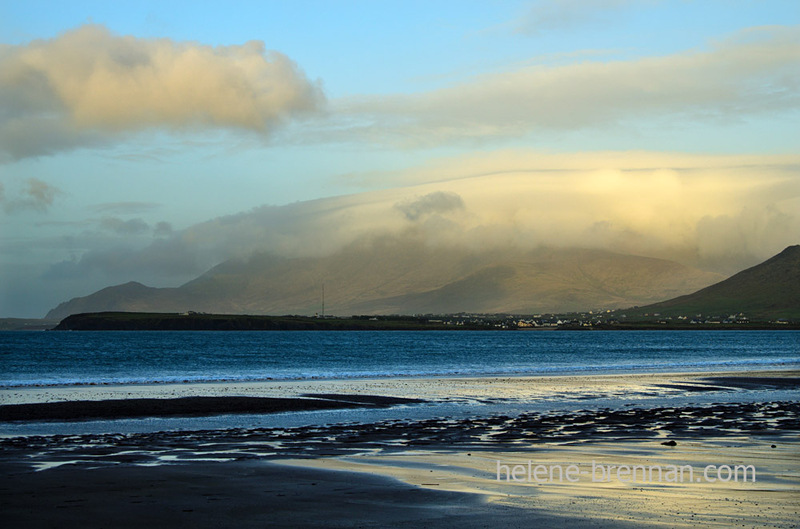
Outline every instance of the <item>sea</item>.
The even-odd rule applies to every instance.
[[[378,409],[333,410],[254,415],[230,415],[211,417],[156,417],[129,419],[0,424],[0,437],[236,429],[277,428],[357,422],[365,425],[384,420],[417,420],[565,410],[618,408],[653,403],[672,406],[709,403],[800,399],[800,389],[749,391],[687,391],[678,387],[649,387],[637,392],[613,388],[582,393],[535,391],[536,384],[526,385],[524,391],[501,393],[496,385],[470,389],[460,379],[549,376],[745,372],[800,369],[800,331],[495,331],[102,331],[0,332],[0,404],[97,396],[101,398],[230,394],[248,387],[248,395],[285,396],[285,387],[311,388],[305,391],[351,391],[425,398],[424,404]]]
[[[590,374],[739,371],[800,368],[800,331],[701,331],[264,331],[248,332],[202,331],[0,332],[0,388],[114,384],[154,384],[199,382],[249,382],[289,380],[520,375],[524,376]]]

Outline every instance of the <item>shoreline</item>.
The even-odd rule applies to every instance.
[[[780,431],[800,426],[800,371],[733,373],[578,377],[460,379],[416,381],[417,386],[404,379],[372,381],[370,385],[276,385],[269,390],[284,397],[263,396],[268,392],[260,385],[247,388],[261,397],[236,395],[236,390],[221,396],[172,396],[164,398],[140,398],[128,391],[128,399],[109,399],[107,394],[95,395],[95,400],[71,399],[0,406],[0,425],[7,433],[0,437],[0,446],[20,446],[19,439],[37,439],[42,446],[53,446],[66,439],[71,444],[93,439],[112,443],[120,437],[144,446],[152,439],[207,437],[235,444],[236,434],[266,440],[272,436],[280,441],[279,448],[298,446],[289,432],[296,432],[303,441],[316,436],[335,441],[343,436],[350,440],[365,439],[363,446],[383,448],[409,446],[421,438],[423,444],[449,442],[479,447],[495,435],[509,442],[554,440],[570,442],[609,437],[609,431],[621,438],[655,438],[666,428],[683,433],[682,418],[669,415],[681,409],[685,419],[705,416],[700,429],[705,435],[717,431],[757,432],[759,421]],[[153,428],[125,432],[112,426],[131,419],[152,422]],[[13,435],[13,426],[48,425],[50,433]],[[100,416],[110,428],[102,432],[80,431],[81,426],[95,423]],[[234,423],[223,422],[224,427],[207,427],[204,417],[223,418],[229,414]],[[278,421],[236,423],[236,419],[260,416]],[[298,415],[310,417],[310,421],[284,424],[282,419]],[[180,428],[163,428],[174,414],[182,421]],[[734,422],[736,410],[753,417]],[[414,430],[419,426],[432,429],[430,434]],[[75,425],[76,431],[60,431],[66,425]],[[455,402],[441,400],[445,396]]]
[[[793,358],[779,362],[738,364],[739,369],[732,369],[730,364],[698,367],[694,370],[686,369],[686,366],[647,366],[610,366],[555,369],[551,368],[545,371],[512,371],[460,372],[403,373],[378,375],[326,376],[297,377],[233,378],[220,378],[216,379],[181,377],[159,380],[86,381],[74,382],[18,382],[0,381],[0,392],[8,390],[111,387],[183,385],[234,384],[254,384],[338,382],[392,380],[398,379],[407,380],[505,378],[535,378],[586,377],[653,375],[700,375],[708,373],[740,373],[800,371],[800,361]]]
[[[260,384],[236,388],[250,395],[281,394],[290,402],[298,395],[316,394],[307,398],[364,399],[426,396],[429,402],[380,410],[381,416],[362,416],[347,408],[339,418],[363,420],[313,421],[301,426],[247,427],[93,434],[68,434],[0,438],[0,506],[11,527],[173,527],[183,525],[198,527],[389,527],[476,528],[496,525],[554,527],[727,527],[741,525],[769,528],[797,526],[794,499],[800,491],[800,370],[781,371],[498,378],[348,381]],[[497,465],[526,466],[529,461],[540,466],[577,465],[589,473],[594,463],[609,466],[639,465],[692,466],[700,479],[703,466],[753,465],[759,475],[755,483],[681,481],[630,483],[618,479],[594,482],[587,476],[576,483],[496,480]],[[436,402],[446,396],[469,411],[467,415],[440,414]],[[232,387],[182,387],[185,392],[231,393]],[[107,405],[108,388],[94,388],[100,405]],[[408,411],[427,410],[434,413],[408,419]],[[128,386],[111,391],[131,393]],[[542,402],[539,409],[525,403]]]
[[[538,383],[551,387],[555,385],[571,385],[576,382],[587,381],[594,385],[627,380],[632,384],[671,379],[691,380],[718,377],[748,378],[757,377],[792,378],[800,376],[800,368],[793,366],[782,369],[775,368],[744,370],[676,371],[629,371],[594,373],[581,372],[565,374],[497,374],[479,375],[461,374],[434,376],[429,375],[343,378],[285,379],[246,381],[227,380],[221,381],[207,381],[61,384],[20,386],[0,386],[0,401],[4,404],[15,404],[59,401],[64,400],[100,400],[147,396],[153,398],[165,397],[228,394],[232,391],[242,396],[254,395],[274,397],[295,396],[305,393],[356,393],[364,389],[379,388],[384,389],[402,386],[404,391],[419,391],[434,384],[441,384],[446,387],[469,384],[484,385]]]
[[[170,384],[8,389],[0,391],[0,418],[0,438],[66,434],[143,433],[174,430],[203,430],[310,426],[352,422],[367,423],[393,419],[423,420],[444,416],[461,419],[491,415],[639,406],[657,407],[720,403],[745,403],[766,400],[800,400],[800,370],[771,370],[758,372],[652,373],[553,376],[413,378],[237,383]],[[18,419],[27,408],[30,420],[9,420],[15,412]]]
[[[248,331],[474,331],[556,330],[571,331],[596,330],[604,331],[633,330],[800,330],[800,322],[781,319],[748,321],[724,321],[720,318],[699,322],[662,320],[657,317],[631,321],[596,321],[575,318],[579,313],[552,314],[544,318],[520,315],[514,316],[497,314],[476,316],[451,315],[425,316],[401,316],[367,315],[345,317],[277,316],[240,314],[122,312],[113,311],[72,314],[64,318],[51,330],[58,331],[222,331],[227,332]],[[540,322],[535,325],[520,326],[519,321],[526,318]],[[562,318],[570,322],[561,323]]]
[[[790,402],[608,411],[603,414],[587,411],[467,420],[396,421],[290,429],[174,432],[156,434],[67,436],[0,440],[1,507],[11,527],[132,527],[219,526],[264,527],[482,527],[499,523],[512,526],[571,527],[727,527],[744,523],[749,527],[795,527],[796,517],[793,500],[800,491],[800,402]],[[618,479],[590,480],[587,473],[593,464],[604,466],[637,465],[690,466],[698,472],[686,481],[632,483]],[[538,482],[497,479],[498,465],[523,465],[531,461],[540,466],[579,465],[586,476],[578,482]],[[759,477],[751,483],[723,481],[699,482],[702,467],[706,465],[753,465]],[[311,505],[326,512],[325,518],[314,517],[308,509]]]
[[[678,444],[714,439],[749,440],[762,446],[787,442],[787,436],[800,431],[800,401],[765,401],[753,403],[733,403],[678,406],[608,408],[482,416],[467,418],[440,417],[420,420],[390,419],[369,423],[344,423],[290,427],[160,431],[154,432],[32,436],[0,439],[0,462],[27,461],[30,467],[47,468],[63,465],[102,467],[121,463],[145,465],[156,465],[207,460],[226,461],[261,459],[311,458],[424,450],[496,451],[501,449],[536,452],[543,447],[562,446],[590,446],[599,442],[629,441],[640,442],[656,447],[674,439]],[[117,457],[117,448],[125,446],[124,457]]]

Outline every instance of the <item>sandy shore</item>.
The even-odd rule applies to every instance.
[[[584,447],[549,447],[537,454],[508,452],[459,452],[435,450],[350,458],[290,461],[291,466],[255,461],[148,466],[118,465],[88,470],[74,465],[38,472],[4,466],[0,501],[5,527],[311,527],[581,527],[797,527],[798,468],[797,445],[782,444],[780,448],[742,446],[726,447],[693,443],[670,453],[655,447],[628,442]],[[615,480],[605,483],[508,483],[497,481],[493,471],[498,461],[524,463],[533,456],[537,464],[585,463],[589,457],[607,463],[705,464],[709,461],[754,462],[762,479],[754,483],[728,483],[626,484]]]
[[[62,468],[40,473],[10,474],[0,487],[0,507],[5,527],[30,529],[71,527],[92,528],[192,527],[199,528],[235,527],[239,528],[362,527],[383,527],[484,528],[499,525],[506,527],[555,527],[565,523],[572,527],[598,527],[582,516],[546,513],[519,507],[490,503],[483,495],[441,491],[409,485],[397,480],[370,474],[309,469],[264,463],[235,463],[148,467],[122,467],[84,471]]]
[[[516,507],[519,526],[556,527],[562,524],[568,527],[797,527],[797,499],[800,492],[800,456],[798,443],[788,436],[782,439],[761,440],[712,438],[679,441],[676,446],[667,448],[659,443],[628,440],[570,445],[548,445],[536,450],[474,450],[470,452],[436,450],[289,461],[297,466],[362,472],[394,477],[406,483],[430,489],[483,495],[489,506]],[[754,474],[737,473],[737,479],[728,479],[727,467],[754,467]],[[630,473],[617,474],[614,467],[633,468],[639,466],[645,468],[632,483]],[[571,481],[558,472],[574,464],[577,470]],[[515,481],[507,472],[519,465]],[[683,469],[672,476],[667,474],[671,468]],[[722,467],[720,474],[714,469],[705,470],[707,466]]]
[[[800,371],[788,370],[773,371],[712,373],[677,372],[673,373],[636,373],[592,375],[544,376],[502,376],[427,378],[423,377],[362,379],[162,384],[91,385],[57,386],[0,387],[0,403],[7,404],[85,400],[101,400],[139,398],[174,398],[194,396],[252,396],[282,398],[311,394],[363,394],[432,400],[457,398],[479,400],[520,397],[566,397],[570,395],[581,398],[601,394],[618,397],[656,388],[683,390],[700,389],[723,385],[731,387],[763,387],[765,382],[774,388],[789,387],[796,388]]]
[[[553,399],[553,408],[511,413],[481,414],[478,406],[470,417],[429,417],[418,420],[389,418],[369,423],[316,424],[299,427],[41,436],[0,439],[0,508],[10,527],[228,527],[564,527],[797,527],[800,487],[800,401],[797,397],[797,372],[751,374],[708,374],[520,379],[409,380],[297,384],[291,396],[316,393],[307,399],[369,401],[368,395],[411,396],[435,401],[445,394],[462,402],[489,398],[501,403]],[[613,407],[587,406],[595,396],[638,393],[642,395]],[[756,481],[729,480],[725,469],[753,469]],[[651,479],[629,480],[622,468],[650,467]],[[574,466],[574,481],[554,479],[569,466]],[[542,480],[543,473],[530,474],[537,466],[549,470],[554,478]],[[683,469],[682,480],[666,477],[670,468]],[[662,469],[661,479],[652,478],[654,468]],[[770,396],[795,395],[781,401]],[[114,393],[125,388],[99,388]]]

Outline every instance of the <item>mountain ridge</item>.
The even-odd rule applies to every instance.
[[[644,305],[702,288],[722,279],[720,275],[694,269],[668,260],[620,254],[603,250],[574,248],[570,249],[541,248],[536,250],[500,249],[479,252],[462,247],[432,247],[419,242],[393,239],[380,239],[353,245],[326,257],[280,257],[270,254],[254,254],[247,259],[227,260],[179,287],[155,288],[132,282],[105,288],[92,294],[62,303],[48,313],[47,318],[62,319],[71,314],[102,311],[247,313],[252,314],[314,314],[321,311],[321,294],[325,285],[326,314],[400,314],[469,312],[544,313]]]

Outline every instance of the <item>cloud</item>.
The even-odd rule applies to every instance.
[[[85,25],[50,40],[35,40],[24,46],[0,46],[0,155],[16,159],[112,141],[123,134],[150,128],[163,128],[176,131],[215,128],[246,130],[266,134],[290,118],[319,110],[324,98],[319,84],[310,81],[289,58],[278,52],[265,50],[264,42],[251,41],[242,45],[213,47],[193,42],[178,42],[167,39],[146,39],[115,35],[101,25]]]
[[[508,247],[531,249],[543,246],[595,248],[670,259],[724,273],[733,272],[771,256],[789,245],[800,243],[800,157],[795,155],[697,155],[639,152],[544,154],[526,151],[504,151],[459,158],[444,158],[405,172],[402,179],[415,185],[277,206],[265,206],[201,223],[162,239],[142,251],[125,250],[114,259],[115,252],[101,247],[80,259],[78,266],[125,280],[147,281],[146,274],[157,275],[162,265],[171,278],[204,270],[232,257],[246,257],[256,252],[292,257],[328,255],[352,244],[384,237],[411,237],[431,245],[453,245],[478,250]]]
[[[315,123],[316,130],[300,129],[295,141],[358,141],[410,148],[435,146],[456,142],[480,143],[501,139],[550,135],[554,132],[613,126],[633,127],[661,122],[685,126],[691,123],[733,123],[748,117],[770,113],[783,116],[800,109],[800,27],[767,27],[748,30],[713,44],[706,50],[692,50],[667,56],[611,61],[587,61],[557,66],[531,65],[511,71],[480,76],[461,84],[425,93],[351,97],[333,101],[330,121]]]
[[[596,152],[549,154],[517,149],[432,160],[426,164],[377,179],[403,181],[400,187],[278,206],[265,206],[201,223],[172,233],[159,223],[150,226],[157,239],[143,234],[123,237],[97,229],[97,221],[75,226],[76,236],[1,240],[0,255],[50,251],[55,262],[46,270],[5,265],[9,293],[18,279],[36,287],[39,313],[59,301],[132,280],[152,286],[179,286],[229,258],[246,258],[257,252],[282,257],[328,256],[347,247],[360,247],[390,240],[421,242],[429,246],[471,251],[572,247],[597,248],[637,255],[664,258],[728,275],[768,258],[800,239],[800,155],[696,155],[644,152]],[[18,305],[30,304],[31,296]],[[6,306],[15,307],[10,296]]]
[[[85,252],[78,259],[61,261],[50,266],[42,275],[42,279],[53,281],[69,281],[90,277],[103,286],[135,280],[157,285],[161,285],[166,281],[184,281],[207,270],[207,264],[198,262],[197,249],[183,243],[179,237],[171,240],[158,239],[145,248],[137,248],[122,246],[114,248],[109,246],[94,248]]]
[[[25,210],[31,210],[41,212],[46,212],[54,202],[57,196],[64,193],[58,188],[36,178],[26,178],[23,188],[14,196],[8,199],[5,195],[4,188],[0,186],[0,201],[3,205],[3,209],[8,213],[14,213]]]
[[[796,213],[800,204],[800,198],[796,193],[792,202],[796,208],[792,212],[784,211],[772,204],[767,204],[761,207],[744,206],[737,212],[726,214],[705,216],[698,221],[696,227],[697,245],[702,258],[713,265],[720,264],[723,260],[734,259],[742,255],[771,255],[775,249],[785,247],[790,240],[800,244],[800,219]]]
[[[408,220],[415,221],[423,217],[434,214],[442,214],[450,211],[463,209],[464,205],[462,199],[458,194],[451,192],[445,192],[437,191],[412,200],[408,200],[395,204],[396,208],[403,213]]]

